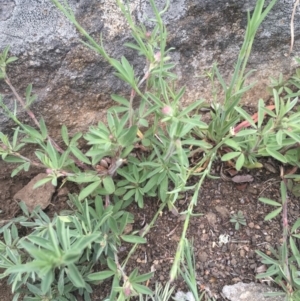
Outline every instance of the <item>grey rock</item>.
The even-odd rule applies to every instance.
[[[285,300],[284,296],[268,297],[264,296],[265,293],[270,292],[278,292],[279,290],[269,286],[261,284],[250,282],[252,283],[247,283],[239,282],[233,285],[228,285],[223,287],[222,292],[226,298],[232,301],[271,301],[269,300],[276,301],[283,301]]]
[[[40,206],[42,208],[40,209],[45,209],[50,203],[53,194],[55,190],[55,187],[49,182],[35,189],[33,189],[34,185],[40,180],[46,177],[48,175],[46,174],[41,173],[34,177],[30,182],[14,195],[14,200],[18,201],[22,201],[26,204],[29,211],[30,212],[32,212],[36,206]]]

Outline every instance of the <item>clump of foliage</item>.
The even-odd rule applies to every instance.
[[[235,224],[235,230],[239,230],[241,225],[246,225],[246,220],[242,211],[239,210],[238,212],[231,215],[231,217],[230,222]]]
[[[141,275],[135,270],[128,275],[126,267],[128,259],[139,243],[145,243],[145,238],[133,234],[125,236],[124,231],[127,224],[132,222],[132,216],[124,209],[134,201],[142,208],[147,197],[158,197],[162,205],[142,236],[146,235],[164,207],[174,208],[179,194],[190,192],[192,196],[188,205],[182,234],[170,273],[170,283],[175,279],[180,271],[184,270],[194,298],[199,301],[196,283],[192,272],[195,268],[190,249],[186,247],[186,234],[190,219],[194,215],[193,210],[199,199],[199,193],[205,178],[214,176],[210,174],[213,162],[219,158],[224,161],[233,160],[238,170],[245,166],[256,166],[260,157],[270,156],[284,163],[299,166],[299,145],[300,139],[299,112],[295,111],[297,101],[296,94],[286,89],[286,95],[280,96],[283,90],[273,89],[274,105],[267,107],[263,100],[259,100],[257,116],[250,116],[241,106],[242,95],[254,85],[244,86],[248,75],[245,71],[257,29],[277,1],[273,0],[264,8],[264,0],[258,0],[252,15],[248,14],[248,23],[244,41],[229,85],[222,77],[216,65],[208,75],[214,86],[217,80],[223,89],[224,101],[215,99],[211,105],[211,119],[207,124],[197,112],[208,104],[201,98],[185,108],[180,104],[186,88],[175,88],[176,76],[173,71],[175,65],[171,60],[170,53],[171,49],[167,49],[167,31],[161,16],[167,11],[168,5],[160,12],[155,5],[154,0],[150,0],[154,15],[153,26],[150,30],[142,24],[136,26],[126,4],[116,0],[130,27],[134,43],[125,43],[127,47],[134,49],[145,58],[145,68],[143,78],[139,78],[128,60],[124,56],[118,61],[108,55],[102,42],[98,43],[78,24],[72,11],[57,0],[52,0],[85,38],[83,44],[102,56],[116,71],[115,75],[130,86],[129,97],[111,95],[117,105],[107,112],[107,124],[99,122],[97,126],[90,127],[86,134],[78,133],[71,138],[65,125],[61,129],[62,145],[57,144],[50,136],[43,117],[38,121],[30,107],[36,98],[32,93],[32,85],[27,86],[25,100],[20,96],[10,81],[6,67],[17,58],[8,56],[9,48],[4,49],[0,57],[0,75],[12,91],[17,101],[13,111],[1,100],[0,104],[4,112],[17,124],[12,139],[0,132],[0,154],[4,161],[18,164],[12,176],[33,166],[46,170],[48,176],[35,186],[42,185],[50,181],[55,186],[60,182],[70,181],[83,185],[79,195],[70,195],[71,211],[64,215],[57,215],[51,220],[38,208],[30,215],[22,205],[24,216],[13,220],[1,229],[5,238],[0,251],[0,267],[5,270],[0,277],[7,277],[15,294],[14,301],[22,294],[29,300],[74,300],[76,292],[89,301],[93,283],[100,283],[107,278],[112,278],[112,287],[108,300],[127,300],[133,296],[148,294],[147,301],[154,295],[144,283],[152,276],[151,272]],[[134,244],[125,261],[120,263],[118,257],[118,248],[122,240]],[[22,106],[34,122],[35,127],[22,123],[16,114],[18,105]],[[29,144],[35,145],[35,160],[21,155],[22,148]],[[17,224],[32,230],[27,236],[19,238]],[[78,142],[80,138],[84,139],[89,148],[85,153],[80,149]],[[188,186],[188,181],[194,175],[200,180],[192,186]],[[93,271],[98,261],[105,270]],[[138,97],[140,105],[134,110],[133,102]],[[158,295],[168,296],[168,291],[158,290]],[[199,159],[194,163],[191,159],[195,153]],[[182,263],[183,253],[186,257],[187,266]]]
[[[270,296],[274,296],[281,295],[286,296],[286,300],[293,301],[299,300],[300,296],[300,259],[299,242],[300,236],[299,232],[300,224],[300,219],[297,219],[290,230],[289,225],[287,206],[288,206],[287,181],[288,176],[282,178],[280,186],[281,194],[281,203],[267,198],[260,198],[259,200],[265,204],[275,207],[276,209],[269,213],[265,218],[266,221],[270,220],[282,213],[283,238],[283,242],[279,245],[277,249],[271,248],[272,257],[267,255],[260,251],[256,251],[262,258],[262,262],[268,266],[268,269],[264,272],[257,275],[258,279],[264,278],[271,279],[282,288],[285,292],[276,292],[267,294]]]

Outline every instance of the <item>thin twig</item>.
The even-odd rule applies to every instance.
[[[299,4],[299,2],[300,0],[297,0],[294,4],[294,5],[292,13],[290,26],[291,28],[291,44],[289,52],[289,56],[291,53],[293,48],[294,42],[294,18],[296,11],[296,9]]]

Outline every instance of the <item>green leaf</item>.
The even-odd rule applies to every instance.
[[[140,244],[145,243],[148,241],[145,238],[133,235],[121,235],[122,240],[125,240],[123,241],[135,244],[139,243]]]
[[[204,122],[200,120],[198,119],[200,118],[180,118],[180,121],[185,123],[191,128],[198,127],[196,128],[201,129],[203,130],[208,128],[208,125]]]
[[[264,118],[264,113],[263,109],[265,105],[263,99],[259,99],[258,108],[258,123],[257,121],[258,128],[260,128],[263,122]]]
[[[40,126],[40,128],[43,139],[46,139],[48,134],[47,129],[45,122],[43,118],[41,118],[39,122]]]
[[[45,294],[49,292],[52,282],[53,284],[54,278],[54,273],[50,267],[49,268],[49,269],[45,275],[43,275],[41,284],[41,288],[43,295],[47,295]]]
[[[240,131],[234,136],[239,137],[252,135],[257,133],[257,130],[255,129],[244,129]]]
[[[26,133],[30,136],[39,140],[42,141],[44,140],[42,136],[37,130],[30,126],[23,124],[22,123],[22,127]]]
[[[84,199],[89,195],[101,184],[101,180],[100,179],[98,180],[93,183],[92,183],[83,189],[80,193],[78,197],[78,198],[80,201]]]
[[[150,295],[154,293],[147,287],[146,286],[135,283],[132,283],[132,286],[138,293],[143,294]]]
[[[256,128],[256,124],[255,123],[249,114],[240,107],[236,106],[235,105],[235,110],[247,121],[255,128]]]
[[[201,147],[205,149],[209,149],[212,148],[212,145],[203,140],[189,139],[182,141],[182,145],[192,145]]]
[[[71,281],[75,287],[80,288],[85,288],[85,282],[81,274],[77,268],[74,264],[69,264],[68,266],[67,273],[68,277]]]
[[[130,105],[129,101],[125,98],[121,96],[114,94],[112,94],[111,97],[113,100],[126,107],[129,107]]]
[[[298,219],[294,224],[291,230],[291,233],[294,233],[300,226],[300,219]]]
[[[134,141],[136,137],[138,128],[135,124],[134,126],[127,130],[125,134],[118,138],[118,141],[123,147],[131,145]]]
[[[59,276],[57,285],[58,291],[60,295],[63,295],[65,286],[64,277],[65,269],[63,269],[65,268],[61,269]]]
[[[154,274],[154,272],[149,272],[151,273],[148,273],[136,276],[133,279],[130,274],[130,277],[128,278],[130,278],[132,282],[144,282],[151,278]]]
[[[22,164],[13,170],[11,174],[11,177],[13,177],[19,173],[22,169],[24,169],[26,163]]]
[[[27,162],[23,159],[22,158],[8,155],[8,156],[5,157],[4,161],[10,163],[23,163]]]
[[[64,124],[61,129],[61,135],[64,142],[67,146],[69,145],[69,141],[68,130],[66,126]]]
[[[263,258],[263,262],[268,264],[272,264],[276,266],[278,266],[278,262],[265,254],[262,252],[258,250],[254,251],[260,256]],[[257,278],[260,274],[256,276]]]
[[[271,149],[267,147],[266,148],[267,153],[277,160],[283,162],[283,163],[287,163],[287,159],[280,153],[277,151],[273,149]]]
[[[103,271],[89,274],[87,277],[88,280],[93,281],[101,281],[110,277],[114,275],[115,273],[114,271],[110,270],[105,270],[107,271]]]
[[[279,130],[276,135],[276,140],[278,145],[281,146],[282,146],[283,136],[283,131],[281,130]]]
[[[50,141],[48,139],[47,146],[46,150],[49,157],[52,163],[52,168],[56,169],[57,167],[58,169],[58,154],[57,152]]]
[[[21,128],[17,127],[14,131],[12,146],[13,149],[15,149],[17,144],[18,138],[19,129]]]
[[[240,151],[241,149],[238,143],[232,139],[226,139],[224,142],[224,143],[235,150],[239,150]]]
[[[126,71],[128,78],[129,82],[131,83],[134,78],[134,72],[132,67],[129,63],[127,59],[123,56],[121,58],[122,65]]]
[[[81,138],[82,134],[83,133],[76,133],[72,138],[70,142],[70,145],[76,145],[77,140],[79,140]]]
[[[264,203],[272,206],[276,206],[280,207],[283,206],[279,203],[273,200],[266,198],[262,198],[264,197],[260,198],[259,197],[259,201],[263,202]]]
[[[237,170],[241,170],[241,169],[243,166],[245,162],[245,155],[243,154],[241,154],[238,158],[236,162],[236,165],[235,166]]]
[[[275,106],[276,115],[278,115],[280,108],[279,96],[277,90],[275,89],[273,89],[273,93]]]
[[[42,295],[43,293],[41,290],[34,285],[30,284],[32,283],[27,282],[26,285],[30,292],[32,292],[34,294],[38,295]]]
[[[143,191],[146,193],[150,191],[155,185],[156,187],[157,182],[157,178],[155,177],[151,177],[148,181],[146,185],[143,187]]]
[[[264,220],[267,221],[272,219],[278,215],[282,210],[282,208],[283,207],[279,208],[271,212],[266,216],[265,216]]]
[[[262,110],[263,111],[265,112],[270,116],[274,118],[276,117],[276,114],[271,110],[265,107],[263,107]]]
[[[231,153],[224,154],[221,158],[222,161],[228,161],[242,154],[240,153],[242,152],[229,152]]]
[[[292,251],[292,252],[296,259],[297,260],[297,264],[300,265],[300,260],[299,251],[296,244],[294,239],[291,236],[290,239],[290,247]]]
[[[50,181],[52,181],[52,177],[47,177],[45,178],[40,180],[34,184],[33,189],[35,189],[41,186]]]
[[[199,99],[201,100],[198,100],[187,107],[181,112],[180,113],[179,117],[183,117],[188,114],[192,111],[194,110],[203,104],[205,100],[203,99]]]
[[[19,59],[16,57],[11,57],[7,59],[6,62],[7,65]]]
[[[293,132],[288,130],[285,130],[284,133],[292,138],[295,142],[300,143],[300,136]]]
[[[111,194],[115,192],[115,187],[114,182],[112,178],[113,177],[107,176],[104,178],[103,179],[103,185],[108,194]]]
[[[90,160],[75,146],[74,145],[70,145],[70,149],[73,154],[74,154],[77,159],[87,164],[91,164]]]
[[[112,272],[116,273],[118,268],[117,267],[116,263],[114,262],[112,258],[108,257],[107,262],[107,264],[109,268]]]

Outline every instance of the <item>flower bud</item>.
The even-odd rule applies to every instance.
[[[172,107],[171,107],[167,105],[163,107],[162,110],[161,110],[164,115],[171,116],[173,115],[173,111]]]
[[[160,62],[161,58],[161,52],[160,51],[158,52],[154,55],[155,62]]]
[[[49,168],[47,168],[46,171],[47,174],[52,174],[53,172],[53,170]]]

